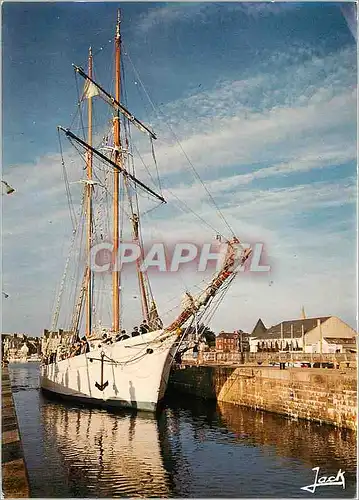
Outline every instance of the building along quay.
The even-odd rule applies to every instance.
[[[188,394],[205,399],[213,399],[218,401],[276,413],[291,417],[324,423],[357,431],[357,381],[356,370],[352,369],[304,368],[291,368],[281,369],[277,366],[262,366],[257,364],[237,366],[212,364],[195,364],[185,359],[182,364],[173,370],[170,377],[169,390]]]

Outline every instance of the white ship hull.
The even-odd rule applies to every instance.
[[[41,366],[41,388],[67,399],[75,399],[80,402],[110,407],[120,407],[135,408],[139,410],[155,411],[159,402],[165,394],[172,361],[175,350],[176,335],[172,335],[166,338],[160,338],[161,331],[156,331],[108,345],[96,341],[96,348],[85,354],[81,354],[61,361]],[[101,391],[101,384],[107,383],[105,388]],[[104,353],[103,364],[100,360]]]

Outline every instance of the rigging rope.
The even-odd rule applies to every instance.
[[[83,210],[81,217],[79,225],[81,228],[81,232],[79,232],[80,241],[79,242],[80,246],[77,257],[77,264],[74,269],[72,279],[73,283],[69,291],[69,304],[73,304],[72,311],[69,310],[67,318],[68,324],[68,328],[71,328],[76,308],[77,302],[79,295],[79,287],[82,287],[83,276],[84,272],[81,263],[84,257],[82,247],[83,249],[83,243],[85,227],[85,213]],[[81,282],[79,278],[81,273]],[[83,191],[85,194],[85,187]]]
[[[157,161],[156,159],[154,147],[153,140],[152,136],[150,136],[150,140],[152,156],[156,169],[158,184],[161,195],[162,193],[162,187],[159,172]]]
[[[80,96],[80,91],[79,89],[78,76],[76,71],[74,72],[75,76],[76,87],[77,95],[78,105],[79,118],[80,116],[81,129],[83,136],[84,138],[85,136],[85,129],[83,120],[82,109],[82,100]]]
[[[150,281],[148,275],[147,270],[142,270],[141,267],[144,257],[144,244],[142,232],[142,227],[140,215],[139,199],[138,192],[135,185],[133,187],[133,195],[137,218],[137,234],[136,236],[141,253],[141,259],[139,263],[137,263],[137,269],[141,299],[143,316],[145,319],[150,313],[151,308],[154,301],[154,297]],[[132,170],[132,173],[135,177],[135,166],[133,156],[133,152],[131,128],[128,118],[124,118],[124,134],[126,147],[129,149],[126,159],[128,168]],[[133,222],[135,216],[131,194],[128,188],[126,191],[130,208],[131,215],[131,219]],[[125,83],[125,74],[122,58],[122,63],[123,81],[125,103],[127,107],[127,91]],[[133,236],[135,236],[134,228],[133,230]]]
[[[226,283],[224,287],[220,292],[220,294],[210,303],[213,305],[213,309],[211,311],[210,306],[206,312],[205,310],[203,316],[209,315],[208,316],[206,320],[205,320],[207,324],[210,322],[216,313],[220,305],[223,301],[226,294],[227,294],[230,287],[234,279],[235,279],[236,273],[234,273],[230,280]]]
[[[233,231],[224,217],[211,194],[205,185],[183,148],[177,136],[168,123],[164,120],[172,134],[177,142],[194,173],[203,186],[216,209],[230,231],[234,235]],[[98,228],[104,232],[104,228],[101,219],[103,212],[103,203],[105,195],[103,194],[98,196],[98,208],[95,212],[94,222],[93,220],[94,227]],[[132,217],[134,214],[132,203],[135,202],[137,213],[139,216],[139,201],[138,197],[137,186],[127,182],[134,193],[132,197],[130,191],[128,193],[128,200]],[[70,216],[74,215],[76,224],[76,213],[74,212],[70,189],[69,190],[67,174],[64,162],[63,163],[66,191],[68,196],[68,201],[70,209]],[[216,229],[198,214],[191,209],[173,193],[168,188],[168,190],[187,210],[191,212],[210,228],[220,234]],[[133,151],[130,122],[128,118],[124,119],[123,135],[126,137],[126,143],[129,136],[130,139],[130,146],[131,152]],[[162,194],[162,188],[152,137],[150,140],[152,157],[155,165],[159,187]],[[145,93],[155,112],[158,114],[156,107],[149,96],[129,56],[128,56],[135,72],[136,72],[141,85]],[[81,110],[81,104],[78,87],[77,74],[76,76],[76,83],[79,101],[78,104],[79,113],[82,126],[83,135],[85,135]],[[133,155],[128,155],[126,160],[129,168],[135,173],[135,169]],[[142,275],[146,278],[145,285],[149,297],[153,298],[151,287],[145,271]],[[218,307],[228,289],[229,285],[232,281],[232,277],[228,285],[221,291],[218,302],[214,310],[215,311]],[[139,220],[138,233],[138,239],[142,249],[143,247],[143,241],[140,221]],[[205,315],[212,304],[214,298],[211,298],[205,310],[201,312],[200,317]],[[153,179],[139,152],[137,152],[151,179]],[[80,152],[71,139],[70,141],[81,157],[85,157],[85,154]],[[121,241],[123,234],[123,224],[121,224]],[[121,210],[121,217],[123,222],[124,211]],[[82,243],[84,227],[82,227],[81,242]],[[102,169],[105,173],[105,180],[108,169]],[[79,264],[82,256],[79,251]],[[109,195],[109,191],[105,188],[106,195]],[[77,265],[77,274],[79,271],[80,265]],[[126,88],[124,93],[127,101]],[[164,115],[158,107],[158,111],[164,116]],[[61,147],[61,156],[63,161],[62,148]],[[77,289],[75,283],[74,293]],[[94,279],[91,284],[94,286]],[[124,197],[124,192],[121,193]],[[158,207],[153,207],[152,210]],[[121,156],[123,159],[123,152]]]
[[[51,331],[55,331],[57,327],[58,320],[61,306],[62,298],[65,286],[65,282],[72,253],[73,251],[78,233],[79,226],[73,231],[73,235],[71,241],[67,259],[65,265],[64,271],[61,282],[57,300],[57,304],[55,309],[51,327]],[[81,214],[84,209],[85,198],[83,194],[82,202],[80,209],[79,217],[81,220]]]
[[[64,271],[60,285],[60,287],[57,300],[57,304],[54,313],[51,326],[51,331],[55,331],[57,327],[58,320],[61,306],[61,301],[64,289],[65,282],[72,251],[75,243],[76,235],[76,230],[73,234],[73,235],[68,256],[66,260],[65,265]]]
[[[156,107],[145,87],[136,68],[135,67],[130,56],[126,50],[125,54],[126,54],[137,77],[140,83],[142,88],[151,104],[154,111],[160,119],[160,115],[162,115],[163,120],[171,132],[174,138],[178,144],[193,172],[204,188],[217,211],[220,216],[234,238],[236,236],[233,230],[224,216],[222,212],[208,189],[195,168],[184,149],[178,137],[166,119],[166,117],[159,107]]]
[[[76,215],[73,204],[72,199],[66,168],[64,159],[63,154],[63,150],[62,146],[60,132],[58,128],[58,136],[59,146],[60,150],[61,162],[63,173],[65,186],[67,201],[70,214],[71,221],[73,229],[74,230],[76,229],[77,223]]]
[[[209,223],[202,217],[194,211],[184,202],[172,191],[168,188],[165,188],[165,191],[167,191],[173,195],[177,200],[180,203],[186,208],[188,212],[190,212],[200,220],[217,234],[225,238],[223,234],[222,234],[213,226]],[[180,208],[182,207],[178,208],[184,212],[186,211]]]
[[[217,229],[209,223],[192,209],[183,201],[172,191],[168,187],[163,189],[172,195],[172,196],[176,198],[179,203],[183,205],[187,210],[187,213],[192,213],[196,217],[208,227],[217,234],[225,238],[223,234]],[[138,149],[133,145],[134,150],[135,150],[148,174],[153,182],[154,182],[153,178],[150,171],[148,167],[144,161]],[[149,212],[158,208],[162,203],[149,210],[142,215],[144,215]],[[186,213],[180,206],[176,206],[185,213]]]

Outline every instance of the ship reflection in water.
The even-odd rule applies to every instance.
[[[89,489],[96,497],[115,496],[149,496],[164,497],[169,496],[168,476],[163,465],[158,433],[157,422],[154,416],[143,414],[110,413],[105,410],[78,408],[55,404],[44,404],[43,411],[43,418],[47,431],[55,433],[58,449],[69,469],[69,479],[78,492],[85,494]]]
[[[307,422],[288,420],[282,417],[225,404],[206,403],[172,396],[167,399],[163,411],[157,418],[145,413],[111,412],[55,402],[44,398],[38,387],[38,365],[16,365],[10,367],[15,392],[14,396],[19,417],[33,497],[172,497],[297,497],[306,498],[309,494],[299,488],[313,483],[313,467],[321,467],[321,475],[334,475],[340,469],[345,470],[346,488],[335,486],[317,489],[315,496],[328,498],[351,497],[355,496],[356,442],[355,433]]]

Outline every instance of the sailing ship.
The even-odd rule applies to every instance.
[[[150,127],[134,116],[123,103],[124,77],[122,59],[121,19],[118,13],[114,42],[115,49],[114,66],[115,81],[113,95],[95,80],[93,65],[94,56],[90,47],[88,58],[88,71],[73,64],[76,77],[84,81],[83,93],[78,100],[78,115],[85,137],[80,137],[76,128],[58,126],[59,138],[65,136],[79,153],[84,165],[81,169],[82,178],[75,183],[75,187],[81,186],[80,214],[76,217],[63,147],[60,139],[61,160],[70,212],[73,223],[73,233],[70,250],[54,311],[51,329],[44,331],[42,345],[41,388],[65,398],[71,398],[81,402],[99,404],[106,407],[120,406],[155,411],[164,396],[172,363],[177,353],[181,352],[187,328],[199,324],[215,303],[215,298],[227,291],[239,268],[249,256],[250,250],[244,250],[238,259],[239,240],[234,236],[226,240],[226,252],[221,267],[202,287],[199,293],[193,294],[186,290],[182,308],[175,318],[165,324],[159,314],[147,271],[143,269],[144,243],[140,195],[157,204],[157,209],[166,202],[161,192],[138,178],[133,141],[134,132],[149,140],[152,158],[158,172],[153,142],[157,137]],[[131,240],[139,249],[139,257],[136,262],[136,276],[141,304],[142,326],[130,335],[123,329],[125,313],[132,312],[124,306],[124,296],[130,293],[131,286],[117,263],[121,257],[120,247],[126,236],[124,230],[126,220]],[[106,240],[113,241],[109,274],[96,274],[93,270],[93,258],[91,250],[95,245]],[[111,111],[111,127],[100,137],[93,132],[94,100],[99,101]],[[69,286],[71,298],[64,301],[65,282],[68,276],[70,255],[75,256],[74,276]],[[110,313],[104,313],[105,289],[106,279],[111,281]],[[72,312],[66,316],[65,328],[59,329],[61,308],[73,304]],[[85,131],[83,109],[88,123]]]

